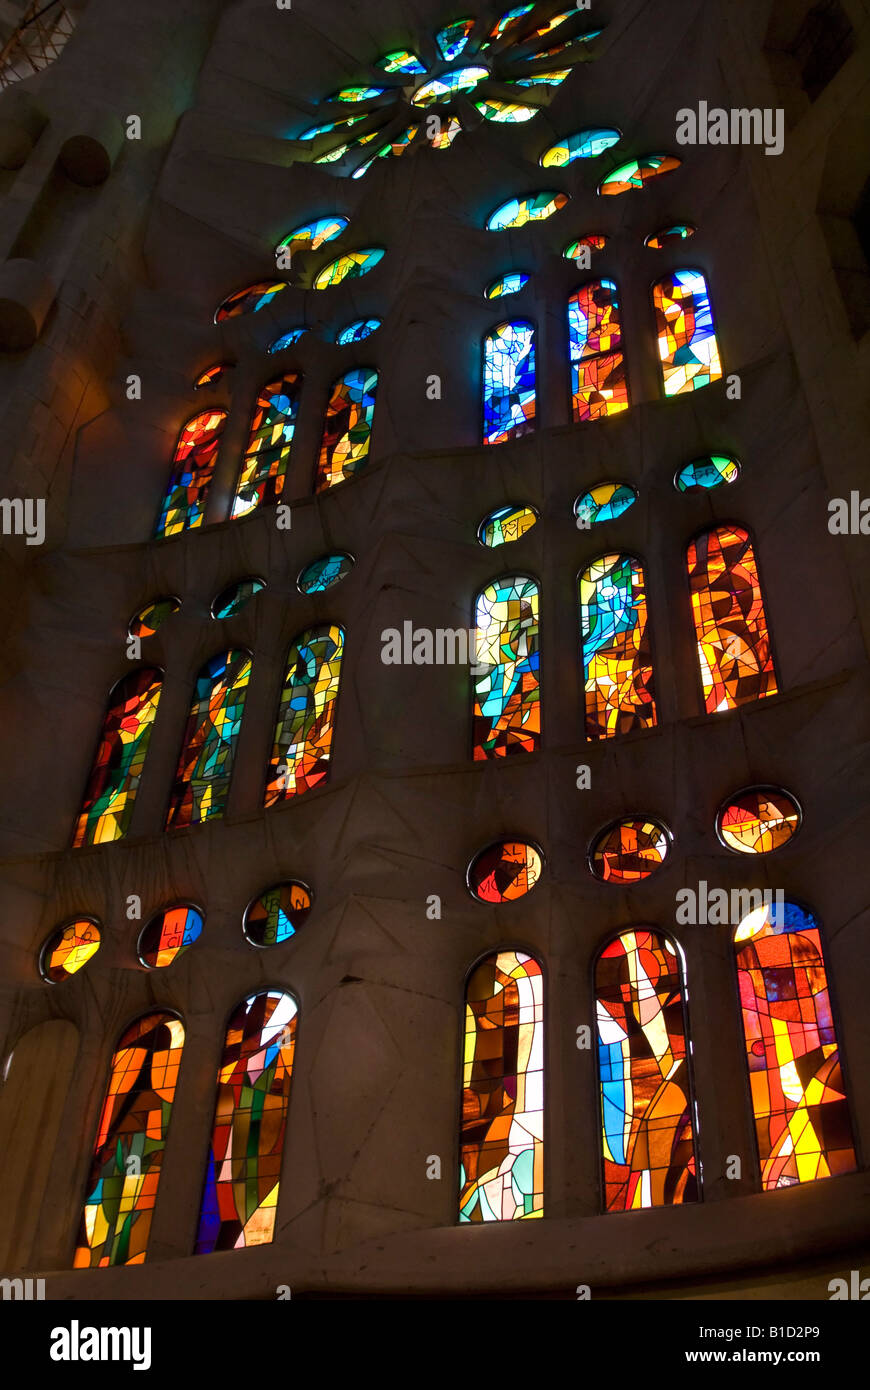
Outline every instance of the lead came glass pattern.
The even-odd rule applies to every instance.
[[[327,406],[323,433],[316,471],[314,490],[320,492],[351,478],[364,467],[369,453],[379,372],[371,368],[357,367],[346,373],[334,383]]]
[[[568,301],[569,348],[571,364],[572,413],[575,422],[596,419],[621,412],[628,407],[629,401],[623,352],[618,293],[614,282],[606,279],[583,286]]]
[[[265,385],[258,395],[251,423],[249,437],[238,480],[232,506],[232,517],[237,518],[248,515],[259,506],[277,502],[281,496],[291,456],[291,447],[296,423],[302,379],[300,374],[289,372]]]
[[[543,984],[540,964],[531,956],[508,949],[489,956],[478,965],[469,978],[466,993],[466,1022],[463,1076],[459,1217],[461,1224],[541,1218],[544,1214],[543,1133]]]
[[[678,270],[653,286],[653,298],[659,354],[665,395],[669,397],[701,388],[720,379],[723,373],[707,285],[703,274],[693,270]]]
[[[167,815],[166,829],[179,828],[200,823],[222,816],[225,810],[252,663],[249,652],[230,649],[209,659],[198,675]]]
[[[473,741],[475,760],[501,757],[518,752],[533,752],[540,746],[541,724],[540,702],[539,595],[537,583],[523,575],[496,580],[479,593],[475,608],[477,666],[489,668],[474,678]]]
[[[156,529],[156,538],[166,538],[180,534],[186,529],[194,529],[202,527],[209,487],[212,479],[221,437],[227,417],[227,411],[223,409],[202,411],[189,420],[180,433],[174,454],[172,472]]]
[[[705,711],[709,713],[728,711],[746,703],[776,694],[778,689],[765,610],[754,549],[747,531],[737,526],[725,525],[707,531],[689,544],[687,562],[693,616]]]
[[[310,629],[302,634],[291,647],[279,708],[273,751],[268,770],[265,803],[267,807],[320,785],[328,775],[335,724],[335,714],[344,648],[344,630],[336,625]]]
[[[497,444],[522,436],[535,428],[536,398],[535,331],[532,323],[517,321],[502,323],[492,330],[484,340],[483,386],[483,444]]]
[[[73,835],[73,848],[101,844],[121,839],[128,832],[162,689],[162,672],[156,668],[142,668],[125,677],[113,688],[104,720],[97,752]]]
[[[654,727],[657,721],[654,679],[643,568],[632,556],[608,553],[596,561],[581,574],[579,581],[580,614],[586,700],[586,737],[591,740],[607,738]]]

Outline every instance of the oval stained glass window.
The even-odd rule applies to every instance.
[[[297,587],[301,593],[308,595],[324,592],[338,583],[348,575],[354,564],[353,557],[343,552],[336,552],[319,557],[303,568],[297,577]]]
[[[383,94],[386,89],[375,87],[361,87],[354,86],[341,89],[324,100],[331,102],[348,102],[353,103],[366,101]]]
[[[140,934],[137,951],[141,963],[149,969],[166,968],[195,943],[201,934],[205,919],[199,909],[189,904],[183,903],[161,910],[148,921]]]
[[[174,596],[165,596],[153,600],[131,617],[128,626],[128,636],[143,639],[154,635],[170,616],[180,610],[181,601]]]
[[[653,249],[663,249],[668,246],[682,242],[694,235],[696,228],[691,224],[680,224],[671,225],[654,234],[649,235],[644,242],[644,246]]]
[[[563,167],[578,159],[587,159],[596,157],[619,141],[622,132],[615,128],[596,128],[581,131],[574,135],[564,137],[545,151],[540,158],[541,167]]]
[[[349,219],[342,216],[321,218],[299,226],[285,236],[278,244],[275,250],[276,256],[290,247],[292,251],[301,250],[318,250],[323,244],[336,238],[349,224]]]
[[[512,124],[523,123],[532,119],[538,114],[539,108],[519,103],[501,101],[493,97],[487,100],[475,102],[475,107],[485,119],[498,123],[507,123]]]
[[[455,70],[422,84],[415,92],[411,100],[413,105],[425,107],[449,99],[458,93],[464,93],[472,90],[482,81],[489,77],[489,69],[479,66],[471,66]]]
[[[235,364],[230,362],[220,362],[205,369],[193,382],[193,389],[198,390],[216,385],[226,373],[234,368]]]
[[[588,234],[569,244],[563,251],[563,258],[577,261],[581,257],[585,248],[591,252],[603,249],[609,239],[603,234]]]
[[[267,349],[270,354],[276,353],[298,342],[305,333],[309,331],[306,327],[300,326],[289,330],[273,341]]]
[[[681,493],[698,490],[711,490],[725,484],[730,484],[736,481],[740,472],[740,465],[736,460],[728,456],[705,456],[687,464],[676,473],[674,480],[674,487]]]
[[[466,17],[451,22],[437,32],[435,37],[437,45],[444,60],[448,62],[452,61],[461,54],[467,43],[475,23],[474,19]]]
[[[800,827],[802,816],[801,809],[796,799],[785,790],[775,787],[758,786],[744,789],[727,800],[717,813],[716,826],[717,834],[726,847],[742,854],[766,854],[780,848],[792,838]]]
[[[488,300],[507,296],[519,292],[528,282],[531,276],[524,272],[517,271],[508,273],[492,282],[484,291],[484,297]]]
[[[630,884],[647,878],[664,863],[670,850],[670,832],[658,821],[641,818],[627,818],[616,822],[605,828],[594,840],[589,855],[589,867],[594,876],[602,881],[620,884]]]
[[[243,919],[243,933],[254,946],[264,948],[281,943],[291,938],[307,919],[312,905],[312,895],[310,889],[302,882],[290,880],[270,887],[251,902],[245,912]]]
[[[266,587],[265,581],[256,577],[247,577],[225,587],[215,598],[211,607],[211,615],[213,619],[220,620],[235,616],[249,601]]]
[[[71,920],[57,928],[44,943],[39,955],[39,969],[43,978],[49,983],[60,983],[78,972],[100,948],[101,934],[98,922],[94,918],[83,917]]]
[[[530,222],[546,220],[567,205],[570,196],[560,192],[545,191],[519,199],[513,198],[502,204],[493,211],[487,220],[486,225],[487,230],[500,230],[520,228]]]
[[[314,281],[314,289],[323,290],[346,280],[360,278],[370,272],[381,260],[385,253],[383,248],[371,247],[347,253],[339,257],[319,272]]]
[[[255,283],[233,293],[224,300],[215,312],[214,322],[217,323],[249,313],[257,312],[270,304],[275,297],[287,287],[287,282],[279,281],[264,281]]]
[[[518,540],[537,523],[539,518],[535,507],[509,504],[492,512],[485,517],[478,528],[478,540],[482,545],[491,548]]]
[[[375,66],[387,72],[400,72],[413,75],[420,75],[425,73],[426,69],[420,62],[416,55],[407,50],[400,49],[390,51],[377,60]]]
[[[681,160],[674,156],[657,153],[643,156],[636,160],[629,161],[612,172],[599,184],[598,193],[605,196],[619,195],[634,189],[640,189],[653,178],[677,169],[681,164]]]
[[[629,509],[637,499],[637,491],[631,485],[609,480],[594,487],[576,499],[574,506],[574,512],[578,529],[586,529],[596,524],[615,519]]]
[[[382,321],[378,318],[368,318],[355,321],[338,332],[335,340],[337,345],[346,345],[364,340],[380,327]]]
[[[472,860],[467,872],[467,884],[473,896],[483,903],[502,904],[521,898],[531,891],[540,878],[544,861],[542,851],[535,845],[527,841],[505,840],[494,843],[483,850]]]

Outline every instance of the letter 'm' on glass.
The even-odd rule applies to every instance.
[[[184,1041],[184,1025],[173,1014],[156,1012],[143,1016],[124,1031],[112,1059],[106,1095],[101,1113],[74,1262],[74,1268],[140,1264],[145,1260]]]
[[[196,1245],[197,1254],[265,1244],[273,1240],[294,1057],[298,1014],[296,1001],[290,994],[269,991],[250,995],[237,1008],[229,1023],[220,1067],[214,1124]]]
[[[745,703],[778,693],[765,608],[762,596],[755,553],[747,530],[728,525],[710,529],[689,545],[687,563],[705,712],[710,713],[733,709]]]
[[[680,957],[666,936],[648,929],[633,929],[618,936],[599,954],[595,975],[598,1053],[606,1211],[621,1211],[694,1201],[698,1198],[692,1087],[688,1060],[684,984]]]
[[[85,791],[82,808],[74,827],[73,846],[78,847],[107,843],[122,838],[128,831],[162,689],[162,672],[157,668],[142,668],[123,678],[112,689],[93,766]]]
[[[466,988],[466,1022],[463,1079],[459,1221],[475,1223],[543,1217],[543,1088],[543,984],[541,966],[532,956],[506,949],[486,957],[472,972]]]
[[[475,760],[500,757],[521,751],[531,752],[539,749],[541,734],[539,625],[539,591],[535,581],[525,576],[511,576],[494,581],[480,592],[475,602],[476,658],[478,667],[487,667],[484,673],[473,676],[473,747]]]

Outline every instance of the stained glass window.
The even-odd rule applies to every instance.
[[[693,225],[685,223],[677,223],[669,226],[654,234],[649,235],[644,242],[644,246],[653,249],[663,249],[668,246],[680,243],[694,235],[696,229]]]
[[[543,856],[538,846],[524,841],[509,840],[498,842],[482,850],[469,865],[467,876],[468,887],[475,898],[485,903],[500,904],[516,900],[530,892],[540,879],[543,866]]]
[[[589,865],[593,875],[603,881],[619,884],[634,883],[648,877],[663,864],[670,851],[670,834],[664,825],[649,818],[629,818],[613,823],[598,834],[593,842],[589,857]]]
[[[467,43],[475,22],[473,18],[463,18],[454,21],[442,28],[436,35],[436,41],[442,57],[446,61],[451,61],[460,55]]]
[[[315,251],[327,242],[335,239],[349,224],[349,219],[342,216],[332,216],[318,219],[312,222],[300,225],[282,239],[276,247],[276,257],[289,248],[293,252],[298,250]]]
[[[199,528],[203,523],[207,496],[227,415],[225,409],[211,409],[199,413],[190,419],[180,432],[173,459],[172,472],[155,533],[157,538],[174,536],[188,529]]]
[[[711,713],[733,709],[747,702],[778,693],[767,621],[753,545],[747,532],[736,526],[724,525],[705,532],[688,546],[687,565],[705,711]]]
[[[578,159],[588,159],[596,157],[615,144],[621,137],[621,132],[615,128],[594,128],[581,131],[574,135],[565,137],[544,151],[540,158],[541,167],[563,167]]]
[[[47,982],[60,983],[78,972],[100,950],[101,934],[98,922],[94,918],[82,917],[66,923],[56,929],[45,942],[40,953],[39,964],[40,973]]]
[[[193,382],[193,389],[197,390],[211,387],[217,384],[228,371],[232,370],[235,364],[228,362],[222,362],[213,365],[203,371]]]
[[[491,548],[518,540],[535,525],[538,519],[538,512],[532,506],[516,506],[509,504],[494,511],[484,518],[478,529],[478,539],[481,544]]]
[[[351,478],[363,468],[369,452],[379,372],[370,367],[357,367],[346,373],[336,381],[332,388],[326,410],[323,434],[315,473],[314,492],[320,492]]]
[[[595,419],[621,412],[628,407],[629,399],[622,345],[620,309],[616,284],[606,279],[587,284],[574,293],[568,301],[569,348],[571,367],[572,414],[575,422]]]
[[[287,282],[271,280],[256,283],[235,292],[225,299],[215,312],[214,321],[217,323],[249,313],[257,312],[269,305],[277,295],[287,288]]]
[[[415,55],[407,50],[398,49],[389,52],[377,61],[376,66],[388,72],[400,72],[406,74],[416,75],[424,73],[426,69]]]
[[[369,100],[384,93],[385,89],[377,87],[370,87],[352,86],[340,90],[325,100],[333,102],[346,102],[355,103]]]
[[[554,192],[541,192],[521,199],[513,198],[496,208],[487,220],[486,226],[488,230],[502,230],[519,228],[530,222],[546,220],[566,205],[569,200],[569,194]]]
[[[542,72],[523,78],[514,78],[506,79],[507,85],[514,85],[527,88],[539,85],[552,86],[559,86],[570,75],[571,69],[561,69]]]
[[[153,600],[135,613],[130,619],[127,630],[129,636],[144,639],[155,634],[168,618],[181,609],[181,601],[173,596],[165,596]]]
[[[271,1243],[274,1232],[295,1049],[298,1006],[293,996],[273,990],[251,995],[241,1003],[229,1021],[223,1055],[218,1074],[218,1095],[195,1253],[244,1248]]]
[[[266,890],[250,903],[243,917],[243,933],[254,946],[265,948],[289,940],[301,927],[309,916],[312,905],[311,890],[303,883],[291,880],[276,885]]]
[[[280,500],[290,460],[302,382],[301,374],[289,372],[266,384],[258,394],[251,423],[248,441],[242,462],[232,506],[232,518],[248,515],[260,505],[266,505]]]
[[[345,281],[360,278],[369,273],[381,260],[386,252],[381,248],[367,248],[347,253],[339,257],[324,268],[314,279],[314,289],[322,290]]]
[[[525,576],[512,576],[497,580],[485,587],[477,597],[475,606],[476,652],[477,665],[488,669],[474,677],[473,746],[475,760],[501,757],[522,751],[533,752],[539,748],[541,738],[539,627],[539,591],[535,581]]]
[[[234,616],[245,607],[250,600],[267,587],[264,580],[254,577],[248,577],[226,586],[216,597],[211,606],[211,616],[218,621]]]
[[[421,85],[412,96],[413,105],[425,107],[441,102],[456,94],[471,91],[482,81],[489,77],[489,69],[479,66],[471,66],[445,73],[441,78],[434,78]]]
[[[336,334],[336,345],[346,345],[364,340],[380,327],[382,321],[378,318],[368,318],[354,321]]]
[[[729,848],[739,853],[750,854],[767,854],[783,846],[797,833],[801,823],[801,811],[796,799],[780,787],[752,787],[735,794],[721,807],[717,816],[716,828],[720,839]]]
[[[517,293],[529,282],[530,275],[524,272],[514,271],[500,277],[488,285],[484,293],[485,299],[493,299]]]
[[[528,321],[509,321],[496,326],[484,339],[483,375],[483,443],[498,444],[530,432],[535,428],[536,399],[535,328]]]
[[[547,49],[538,52],[531,56],[535,59],[539,59],[552,57],[582,45],[588,44],[602,33],[604,29],[591,29],[573,38],[559,43]]]
[[[157,668],[142,668],[131,673],[116,684],[111,691],[97,751],[85,792],[82,808],[74,829],[73,847],[101,844],[122,838],[128,830],[162,689],[162,672]]]
[[[538,113],[538,108],[520,103],[504,101],[493,97],[473,103],[484,118],[495,123],[517,124],[526,122],[534,118]]]
[[[576,499],[574,506],[574,511],[579,529],[587,529],[596,524],[616,519],[631,507],[637,499],[637,492],[630,484],[608,481],[597,485]]]
[[[333,132],[337,129],[349,130],[353,126],[366,118],[365,114],[347,117],[306,128],[297,138],[301,140],[312,140],[321,134]]]
[[[166,823],[167,830],[201,823],[224,814],[252,662],[249,652],[230,649],[215,656],[205,663],[196,680],[193,700],[187,722],[178,766],[171,794]]]
[[[566,246],[562,254],[565,259],[578,261],[585,258],[586,251],[590,253],[603,249],[609,239],[603,234],[587,234]]]
[[[674,485],[679,492],[714,489],[724,484],[730,484],[736,481],[740,472],[740,465],[736,460],[728,456],[712,455],[693,460],[680,469],[675,476]]]
[[[662,154],[651,154],[629,161],[610,173],[601,183],[598,190],[599,194],[607,196],[619,195],[634,189],[640,189],[652,179],[677,169],[682,162],[676,157]]]
[[[653,668],[643,567],[630,555],[612,553],[600,557],[579,576],[580,613],[586,699],[585,735],[590,740],[608,738],[655,726],[657,720]]]
[[[721,378],[722,368],[706,281],[700,271],[680,270],[653,285],[653,296],[658,344],[665,393],[668,397],[701,388]]]
[[[735,951],[747,1064],[763,1190],[771,1190],[853,1171],[858,1166],[828,985],[821,930],[813,914],[796,903],[787,901],[758,907],[742,920],[735,932]]]
[[[322,556],[306,565],[297,577],[297,586],[300,592],[309,595],[324,592],[339,582],[349,574],[354,564],[353,557],[342,551]]]
[[[286,332],[272,342],[267,350],[271,354],[276,353],[298,342],[305,333],[309,331],[305,326],[299,326]]]
[[[273,751],[268,771],[265,803],[267,807],[324,783],[328,774],[335,724],[335,717],[344,648],[344,632],[340,626],[330,625],[310,629],[300,635],[291,647],[280,702]]]
[[[497,20],[489,32],[486,40],[480,47],[487,47],[492,42],[501,38],[508,32],[516,27],[523,16],[534,8],[533,3],[527,3],[509,10]]]
[[[596,967],[595,982],[606,1211],[624,1211],[695,1201],[699,1195],[693,1119],[694,1105],[688,1054],[682,962],[669,938],[647,928],[625,931],[600,952]]]
[[[198,940],[202,932],[204,920],[202,912],[189,904],[181,904],[162,910],[150,919],[139,936],[138,955],[142,964],[151,969],[166,968]]]
[[[486,957],[472,972],[466,988],[466,1023],[463,1074],[459,1222],[479,1223],[543,1217],[543,984],[541,966],[532,956],[507,949]]]
[[[145,1259],[184,1041],[184,1026],[174,1014],[149,1013],[125,1029],[112,1059],[106,1095],[101,1113],[74,1262],[75,1268],[141,1264]]]

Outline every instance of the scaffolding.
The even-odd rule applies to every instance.
[[[45,68],[59,56],[75,27],[75,20],[62,0],[28,0],[19,22],[0,48],[0,90]]]

